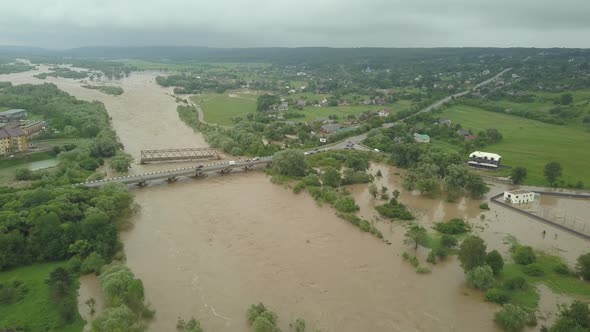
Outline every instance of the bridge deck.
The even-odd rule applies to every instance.
[[[232,163],[228,161],[208,164],[204,165],[158,171],[147,173],[119,177],[87,182],[78,184],[79,185],[89,187],[99,187],[108,183],[138,184],[150,181],[164,179],[169,179],[181,176],[194,176],[207,173],[224,171],[228,171],[245,167],[249,168],[253,166],[265,164],[272,162],[272,156],[267,157],[263,157],[256,160],[239,160]]]

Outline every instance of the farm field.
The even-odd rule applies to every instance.
[[[200,105],[203,111],[205,122],[218,124],[224,126],[230,126],[234,123],[230,120],[234,117],[244,116],[248,113],[256,112],[256,100],[258,95],[253,93],[228,92],[223,94],[204,94],[192,97],[191,98],[194,102]]]
[[[57,308],[50,300],[49,295],[49,288],[45,282],[49,277],[50,272],[56,268],[63,265],[63,263],[47,263],[45,264],[37,264],[5,271],[0,273],[0,284],[10,283],[17,280],[23,281],[28,290],[23,299],[9,305],[0,304],[0,327],[11,327],[15,326],[24,327],[26,331],[60,331],[67,332],[82,331],[84,324],[85,324],[79,314],[73,323],[63,327]]]
[[[484,148],[483,150],[500,154],[503,159],[503,164],[514,167],[522,166],[527,168],[528,175],[525,180],[526,184],[547,186],[547,182],[543,174],[544,165],[549,162],[556,161],[562,165],[564,175],[559,179],[568,184],[575,184],[581,180],[586,186],[590,186],[590,173],[587,168],[590,163],[590,154],[587,147],[590,142],[590,133],[576,126],[564,126],[548,124],[537,121],[509,115],[486,111],[478,108],[462,105],[457,105],[443,111],[442,115],[449,118],[455,123],[459,123],[464,127],[476,132],[490,128],[497,128],[503,136],[502,142]],[[494,174],[506,176],[509,171],[505,170]]]

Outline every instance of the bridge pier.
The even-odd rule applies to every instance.
[[[246,172],[250,170],[252,167],[252,165],[247,165],[243,167],[244,171],[246,171]]]
[[[147,185],[147,181],[143,180],[141,181],[136,183],[136,186],[141,187],[143,187]]]
[[[204,178],[208,176],[206,173],[202,172],[197,172],[195,175],[195,177],[202,178]]]
[[[231,168],[225,168],[227,169],[223,169],[218,172],[222,175],[223,175],[227,174],[233,171],[232,170]]]
[[[168,178],[167,179],[168,182],[170,183],[178,181],[178,177],[177,177],[174,175]]]

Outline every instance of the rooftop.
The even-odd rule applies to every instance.
[[[500,155],[493,153],[484,152],[480,151],[474,151],[476,152],[472,152],[469,156],[471,158],[482,158],[492,160],[498,160],[502,157]]]
[[[8,110],[0,112],[0,115],[9,115],[24,112],[26,112],[26,110],[22,109],[10,109],[12,110]]]
[[[0,129],[0,138],[16,137],[25,135],[25,133],[22,129],[18,128],[4,128]]]
[[[516,190],[511,190],[506,192],[512,194],[516,195],[523,194],[532,193],[534,193],[530,191],[525,189],[514,189]]]

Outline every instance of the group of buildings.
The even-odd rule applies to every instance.
[[[20,109],[14,109],[0,112],[0,155],[5,155],[15,153],[21,153],[29,151],[31,137],[45,129],[46,125],[45,121],[26,121],[27,114],[26,110]]]

